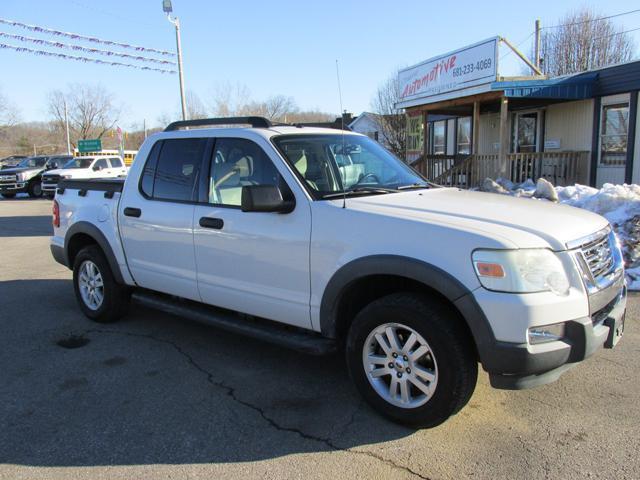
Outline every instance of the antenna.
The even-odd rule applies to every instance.
[[[342,149],[342,155],[345,155],[345,149],[344,126],[344,113],[343,108],[340,77],[338,60],[336,58],[336,71],[338,88],[340,108],[341,120],[341,127]],[[346,208],[346,192],[344,182],[340,173],[340,167],[341,166],[337,165],[340,179],[340,184],[342,188],[343,198],[343,202],[342,209]]]

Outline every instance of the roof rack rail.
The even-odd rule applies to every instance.
[[[226,117],[201,119],[178,121],[170,123],[164,130],[165,132],[177,130],[181,128],[220,125],[238,125],[247,124],[254,128],[269,128],[273,126],[270,120],[266,118],[257,116],[246,116],[244,117]]]

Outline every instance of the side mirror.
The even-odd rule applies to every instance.
[[[92,168],[94,172],[95,171],[99,171],[102,170],[102,167],[98,165],[96,165]]]
[[[289,213],[295,208],[295,200],[285,200],[279,187],[274,185],[250,185],[242,187],[241,198],[241,210],[244,212],[266,212]]]

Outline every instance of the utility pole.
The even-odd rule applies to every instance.
[[[67,155],[71,155],[70,137],[69,126],[67,107],[66,98],[64,101],[64,111],[65,123],[66,133],[67,151]]]
[[[541,31],[541,23],[539,19],[536,19],[535,24],[535,35],[534,58],[535,65],[539,70],[541,66],[540,55]]]
[[[146,123],[146,119],[147,118],[143,119],[143,126],[144,134],[144,138],[147,139],[147,130]]]
[[[171,0],[163,0],[163,10],[167,15],[168,21],[174,25],[176,34],[176,42],[177,56],[179,79],[181,103],[182,115],[182,120],[187,120],[186,104],[184,85],[183,69],[180,30],[180,23],[178,17],[171,18],[172,8]]]

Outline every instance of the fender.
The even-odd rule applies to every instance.
[[[94,225],[85,221],[79,221],[71,226],[66,232],[64,244],[64,251],[68,267],[72,269],[74,266],[69,264],[69,246],[71,238],[76,234],[80,233],[88,235],[97,243],[104,253],[117,283],[125,284],[124,280],[114,253],[108,241],[102,232]]]
[[[394,255],[373,255],[354,260],[341,267],[333,276],[326,286],[322,299],[320,309],[320,321],[321,333],[325,336],[332,338],[336,337],[337,325],[337,308],[344,292],[351,284],[360,279],[372,275],[391,275],[408,278],[421,283],[439,293],[449,300],[458,310],[469,327],[473,336],[481,359],[485,356],[485,351],[495,343],[495,337],[487,319],[470,290],[450,274],[431,264],[413,258]]]

